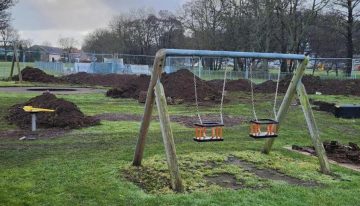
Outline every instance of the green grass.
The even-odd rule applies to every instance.
[[[292,144],[307,145],[311,144],[303,114],[299,106],[292,106],[281,130],[280,137],[275,141],[273,153],[268,157],[258,152],[264,142],[251,139],[247,136],[248,125],[244,123],[234,127],[225,127],[225,141],[220,143],[199,144],[192,141],[193,130],[176,123],[172,123],[177,152],[181,164],[195,165],[193,170],[182,167],[182,173],[185,183],[194,190],[184,194],[174,194],[169,189],[147,193],[124,178],[124,171],[130,168],[140,122],[115,122],[103,121],[101,125],[72,131],[58,138],[33,141],[20,141],[15,137],[1,137],[0,150],[0,205],[268,205],[358,205],[360,198],[360,174],[334,165],[332,167],[338,178],[322,175],[318,171],[317,159],[286,151],[283,146]],[[209,160],[219,161],[231,154],[254,163],[260,167],[275,168],[289,175],[303,179],[316,180],[324,185],[317,187],[292,186],[280,182],[264,181],[238,168],[224,166],[216,171],[202,166],[203,162]],[[109,99],[100,94],[83,94],[79,95],[59,95],[76,103],[82,111],[89,115],[114,112],[132,114],[142,114],[144,106],[131,99]],[[327,113],[315,111],[315,115],[323,140],[338,140],[345,144],[350,141],[360,144],[359,134],[360,125],[358,120],[350,120],[338,119]],[[158,122],[153,121],[149,131],[144,157],[144,166],[160,171],[166,176],[165,154]],[[248,184],[253,185],[264,184],[269,186],[262,189],[248,189],[235,190],[223,189],[215,186],[208,189],[198,189],[198,183],[203,183],[203,175],[230,170],[238,179],[245,179]],[[252,117],[251,107],[249,103],[250,95],[242,93],[230,93],[232,101],[225,105],[224,113],[231,115],[241,115],[248,119]],[[33,94],[0,93],[0,114],[5,116],[8,106],[28,100]],[[258,95],[257,107],[259,117],[271,114],[271,96],[262,97]],[[177,105],[168,107],[171,115],[194,115],[195,106]],[[360,102],[359,97],[325,96],[312,95],[312,98],[340,102],[338,103]],[[0,132],[16,128],[0,118]],[[218,113],[218,105],[211,107],[200,107],[202,113]]]

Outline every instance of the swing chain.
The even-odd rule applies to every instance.
[[[223,83],[222,94],[220,108],[220,114],[221,124],[224,124],[223,115],[223,105],[225,94],[226,83],[227,75],[228,59],[225,60],[225,65],[224,78]]]
[[[198,99],[197,88],[197,83],[196,78],[195,71],[193,71],[193,75],[194,87],[195,98],[196,108],[197,114],[200,124],[202,124],[203,123],[201,117],[199,109]],[[192,70],[194,69],[194,59],[192,56],[191,60]],[[200,71],[200,66],[199,69]],[[200,65],[200,62],[199,63]]]
[[[279,86],[280,79],[281,73],[281,66],[278,70],[278,74],[276,88],[274,101],[274,105],[273,109],[274,115],[275,120],[277,120],[277,108],[276,110],[277,105],[277,101]]]
[[[251,93],[252,108],[254,117],[257,122],[258,120],[257,115],[255,109],[254,91],[253,80],[253,68],[255,61],[256,60],[251,60],[249,67],[250,77]]]

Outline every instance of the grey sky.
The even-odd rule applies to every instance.
[[[13,25],[19,31],[22,38],[27,39],[32,39],[35,44],[40,44],[45,41],[51,42],[55,46],[59,37],[74,37],[81,43],[85,35],[97,28],[102,28],[107,26],[112,17],[121,13],[127,12],[132,9],[141,8],[152,8],[156,10],[161,10],[165,9],[175,11],[181,7],[181,4],[187,0],[20,0],[18,4],[12,9]]]

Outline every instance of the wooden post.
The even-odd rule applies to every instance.
[[[163,86],[160,81],[160,78],[155,86],[156,102],[159,115],[161,130],[164,144],[165,148],[168,167],[170,172],[171,186],[174,191],[179,192],[183,192],[184,188],[183,187],[178,165],[176,154],[176,150],[172,132],[170,124],[170,118],[168,114],[166,98]]]
[[[322,173],[326,174],[330,174],[331,173],[330,168],[324,147],[320,138],[319,131],[315,121],[314,115],[311,109],[311,107],[307,94],[305,87],[303,83],[299,83],[297,87],[297,91],[299,99],[301,103],[302,107],[309,130],[313,145],[314,145],[316,153],[320,163],[320,168]]]
[[[16,64],[18,70],[18,74],[20,83],[22,83],[22,77],[21,70],[19,62],[18,51],[17,42],[14,42],[14,52]]]
[[[13,76],[15,64],[15,62],[18,70],[18,75],[20,83],[22,82],[22,76],[20,67],[19,60],[17,53],[17,44],[18,43],[14,42],[13,49],[13,55],[11,68],[10,72],[10,76],[9,78],[11,81]]]
[[[133,161],[133,165],[136,166],[140,166],[143,156],[145,144],[149,126],[151,121],[151,118],[155,100],[154,88],[160,75],[161,75],[163,66],[165,61],[165,56],[163,50],[161,50],[157,52],[154,62],[153,69],[148,89],[147,94],[146,102],[145,103],[144,116],[143,116],[140,128],[139,135],[137,143],[135,150]]]
[[[276,119],[279,123],[279,127],[284,119],[291,104],[291,103],[295,96],[298,83],[301,82],[301,79],[303,75],[309,60],[310,59],[306,58],[303,61],[296,70],[294,76],[293,76],[286,93],[278,112],[277,115]],[[266,142],[262,151],[263,153],[268,154],[269,154],[273,144],[275,140],[275,138],[271,138],[266,141]]]

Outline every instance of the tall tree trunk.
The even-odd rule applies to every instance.
[[[346,43],[347,49],[347,58],[350,58],[347,60],[346,75],[349,76],[351,75],[352,67],[353,49],[353,23],[354,19],[353,18],[353,8],[352,1],[354,0],[347,0],[348,15],[347,28],[347,45]]]

